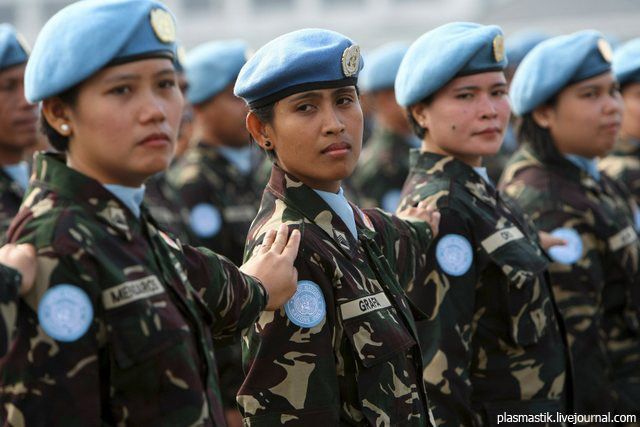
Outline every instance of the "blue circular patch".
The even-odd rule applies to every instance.
[[[324,319],[326,312],[326,306],[323,294],[320,288],[316,283],[306,280],[298,281],[296,292],[290,300],[285,304],[285,311],[290,321],[298,326],[305,328],[311,328],[317,325]]]
[[[386,192],[381,201],[381,205],[382,209],[388,212],[395,212],[401,200],[401,190],[396,189]]]
[[[205,203],[200,203],[193,207],[190,213],[190,225],[195,234],[199,237],[204,238],[214,237],[220,230],[222,223],[222,218],[217,208],[211,204]]]
[[[455,234],[448,234],[440,239],[436,247],[436,259],[441,269],[446,273],[452,276],[463,276],[469,269],[473,262],[473,250],[471,245],[465,237]]]
[[[553,236],[565,240],[568,244],[561,246],[554,246],[548,249],[548,252],[551,258],[555,261],[562,264],[569,265],[573,264],[579,260],[582,256],[583,250],[583,245],[582,240],[577,231],[571,228],[558,228],[549,233]]]
[[[634,218],[635,228],[637,232],[640,232],[640,208],[637,208],[634,212]]]
[[[38,306],[38,317],[40,325],[46,334],[58,341],[65,342],[70,342],[75,341],[84,335],[87,331],[93,320],[93,309],[92,304],[87,294],[83,290],[76,286],[67,284],[60,284],[52,287],[45,292]]]

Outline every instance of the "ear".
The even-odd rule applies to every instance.
[[[268,151],[272,150],[276,147],[273,142],[270,138],[271,129],[269,125],[262,123],[255,113],[250,111],[247,115],[246,120],[246,126],[254,141],[263,149]]]
[[[408,110],[416,122],[424,129],[428,130],[430,126],[430,122],[429,118],[430,116],[428,113],[428,107],[425,102],[420,102],[411,106],[410,106]]]
[[[43,101],[41,113],[50,126],[54,128],[57,132],[66,137],[71,137],[73,134],[73,124],[71,118],[71,114],[70,107],[57,97],[53,97]]]
[[[542,128],[549,129],[553,116],[554,111],[552,106],[548,105],[544,105],[536,108],[532,113],[532,117],[535,123]]]

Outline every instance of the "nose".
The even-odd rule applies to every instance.
[[[486,95],[481,96],[480,102],[481,114],[482,119],[492,119],[497,117],[497,111],[498,111],[496,107],[495,102],[489,95],[485,94]]]
[[[609,95],[606,99],[603,110],[605,114],[621,114],[623,109],[623,102],[621,96],[618,91],[614,93]]]
[[[341,118],[339,111],[337,111],[335,107],[327,107],[323,119],[323,134],[328,135],[337,135],[343,133],[345,130],[345,126]]]
[[[145,123],[148,122],[163,122],[166,118],[165,105],[165,101],[158,96],[152,92],[150,92],[144,97],[140,117],[141,122]]]

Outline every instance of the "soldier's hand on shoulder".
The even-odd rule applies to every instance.
[[[408,207],[400,211],[396,211],[396,216],[405,220],[417,220],[426,222],[430,225],[434,237],[436,237],[439,230],[440,214],[434,205],[428,205],[426,201],[422,201],[416,207]]]
[[[545,251],[555,246],[563,246],[567,244],[567,241],[563,239],[554,236],[549,233],[543,231],[539,231],[538,236],[539,234],[540,244]]]
[[[260,280],[269,295],[268,303],[266,310],[275,310],[281,307],[292,297],[296,290],[298,273],[293,264],[296,259],[301,237],[299,230],[295,230],[289,235],[288,227],[282,223],[278,231],[270,230],[264,238],[262,245],[258,249],[256,255],[240,267],[241,271]]]
[[[36,250],[31,244],[6,244],[0,248],[0,263],[17,270],[22,276],[22,281],[19,292],[21,296],[25,295],[32,287],[34,283],[37,269],[36,264]]]

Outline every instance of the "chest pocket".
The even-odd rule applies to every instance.
[[[343,321],[343,326],[345,333],[353,348],[355,354],[365,368],[369,368],[390,359],[416,344],[416,342],[399,319],[398,315],[392,307],[383,291],[382,292],[377,294],[358,299],[350,302],[341,304],[340,309]]]
[[[516,227],[512,227],[499,231],[482,241],[482,245],[492,262],[496,264],[506,277],[507,311],[510,336],[514,344],[521,346],[536,344],[545,333],[548,326],[552,321],[553,312],[549,293],[544,272],[548,266],[548,262],[536,246]]]
[[[142,279],[131,281],[103,291],[103,305],[105,309],[105,316],[108,340],[116,365],[121,369],[125,369],[148,360],[185,340],[189,335],[189,328],[173,300],[169,297],[168,292],[155,276],[148,276]],[[136,296],[131,295],[136,292],[140,293]]]

